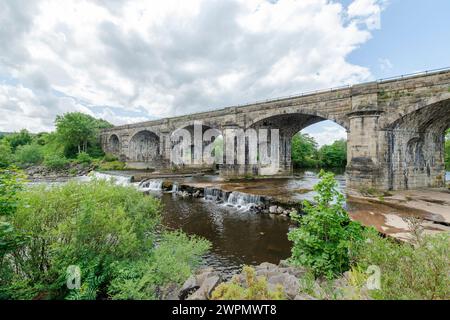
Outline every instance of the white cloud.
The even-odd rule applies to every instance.
[[[169,0],[165,1],[87,0],[48,0],[24,1],[0,0],[0,47],[0,80],[5,79],[1,88],[0,109],[2,115],[8,113],[8,122],[3,116],[0,122],[0,131],[18,130],[26,125],[34,131],[52,129],[53,116],[64,110],[84,110],[98,116],[102,116],[116,124],[135,122],[150,118],[176,115],[285,95],[367,80],[371,75],[367,68],[349,63],[345,57],[371,37],[370,30],[379,26],[379,15],[386,1],[356,0],[346,9],[340,4],[325,0],[281,0],[274,2],[263,0]],[[105,107],[99,112],[94,106]]]
[[[319,123],[312,125],[302,130],[302,133],[306,133],[314,137],[319,146],[319,147],[325,145],[330,144],[337,140],[343,139],[347,140],[347,133],[345,129],[341,126],[331,121],[324,121]]]

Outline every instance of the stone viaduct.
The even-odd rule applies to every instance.
[[[172,166],[167,156],[171,145],[166,138],[179,128],[192,128],[195,121],[201,121],[205,126],[225,132],[227,128],[279,128],[280,146],[280,170],[274,174],[284,176],[292,174],[291,157],[291,140],[294,134],[310,125],[325,120],[330,120],[336,122],[347,130],[347,187],[355,189],[364,188],[373,188],[381,190],[395,190],[440,187],[445,186],[444,145],[444,132],[450,125],[450,69],[383,80],[285,98],[205,112],[115,127],[102,131],[101,138],[104,151],[117,155],[132,168],[168,168]],[[265,175],[263,166],[253,165],[228,165],[221,165],[221,176],[232,177],[247,175]]]

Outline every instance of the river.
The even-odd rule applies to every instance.
[[[285,179],[271,179],[230,182],[220,181],[217,176],[201,176],[170,179],[178,183],[186,183],[190,185],[207,189],[210,185],[235,194],[226,201],[217,201],[208,196],[198,199],[189,197],[185,199],[173,193],[161,192],[162,180],[158,179],[152,180],[147,186],[146,191],[161,199],[164,206],[163,213],[163,224],[170,229],[180,229],[188,234],[201,236],[209,240],[212,245],[211,251],[204,259],[204,265],[211,266],[225,275],[229,275],[240,269],[244,264],[255,265],[264,262],[278,263],[281,259],[285,259],[290,256],[291,244],[287,238],[287,234],[293,223],[288,218],[275,215],[259,214],[247,210],[249,202],[257,202],[258,198],[246,194],[254,195],[267,196],[298,201],[305,199],[311,199],[314,195],[312,188],[319,180],[315,172],[307,171],[297,172],[293,178]],[[399,227],[402,216],[410,213],[381,204],[348,202],[351,217],[364,223],[377,226],[380,231],[393,232],[405,232]],[[117,179],[118,184],[125,185],[132,184],[127,173],[112,173]],[[345,190],[345,179],[343,174],[336,174],[340,190]],[[100,178],[107,178],[111,175],[96,174]],[[83,181],[89,180],[85,177],[76,179]],[[450,181],[450,171],[445,177]],[[394,223],[389,225],[387,220]]]

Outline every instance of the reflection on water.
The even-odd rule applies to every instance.
[[[258,264],[266,261],[276,263],[290,255],[290,243],[287,238],[290,222],[281,218],[272,218],[267,215],[257,215],[253,213],[245,212],[226,206],[222,206],[210,201],[195,199],[182,199],[171,194],[161,194],[161,200],[164,205],[163,224],[172,229],[181,229],[188,234],[201,236],[212,242],[211,254],[206,257],[205,264],[215,267],[228,274],[232,271],[237,271],[244,264]]]

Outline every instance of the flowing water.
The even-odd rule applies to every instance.
[[[211,251],[204,259],[204,264],[213,267],[227,275],[231,274],[241,268],[245,264],[253,265],[265,262],[277,263],[281,260],[290,256],[291,244],[287,238],[287,234],[292,225],[289,219],[278,216],[254,213],[250,209],[254,206],[259,204],[263,195],[280,199],[299,201],[303,199],[312,199],[314,195],[313,187],[319,180],[315,172],[297,172],[293,178],[285,179],[271,179],[230,182],[221,181],[217,176],[200,176],[175,179],[170,192],[162,192],[163,179],[154,179],[145,181],[141,183],[131,183],[131,176],[123,173],[110,175],[110,174],[95,173],[87,177],[77,177],[78,181],[87,181],[91,179],[108,179],[120,185],[131,185],[144,192],[149,193],[161,199],[164,206],[163,213],[163,222],[166,227],[173,230],[180,229],[188,234],[201,236],[209,240],[212,245]],[[371,224],[383,226],[387,217],[391,219],[400,217],[390,207],[365,203],[349,203],[349,207],[354,211],[350,214],[358,220]],[[203,188],[204,192],[204,197],[200,199],[179,197],[179,187],[182,183]],[[343,173],[336,175],[340,189],[345,190],[345,179]],[[450,172],[447,172],[446,179],[450,182]]]

